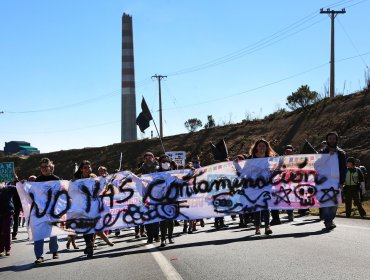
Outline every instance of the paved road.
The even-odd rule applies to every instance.
[[[83,240],[79,238],[80,250],[65,250],[65,239],[59,243],[61,251],[60,259],[52,260],[50,254],[46,254],[46,261],[38,266],[34,266],[33,244],[27,241],[26,233],[21,233],[18,240],[13,245],[11,257],[0,257],[0,279],[110,279],[256,279],[370,279],[370,220],[363,220],[336,218],[337,229],[328,233],[322,231],[323,225],[314,215],[302,218],[296,218],[295,222],[272,227],[274,234],[270,236],[255,236],[253,228],[237,228],[237,221],[228,220],[229,228],[221,231],[215,231],[210,220],[206,220],[206,226],[193,234],[180,234],[182,227],[175,227],[176,243],[158,250],[159,244],[147,245],[141,240],[134,239],[133,230],[124,230],[119,237],[110,237],[115,243],[114,248],[100,243],[93,258],[89,260],[83,256]]]

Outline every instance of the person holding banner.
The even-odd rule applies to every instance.
[[[276,156],[276,152],[275,152],[267,141],[263,139],[259,139],[251,146],[248,159],[258,158],[271,157]],[[272,234],[272,230],[270,228],[270,211],[268,210],[263,210],[261,211],[256,211],[254,214],[255,233],[256,235],[260,235],[261,233],[260,229],[261,223],[261,214],[264,221],[265,229],[265,234],[267,235]]]
[[[53,174],[54,169],[54,165],[52,161],[48,158],[42,158],[39,164],[41,175],[36,178],[34,182],[44,182],[48,181],[61,180],[59,177]],[[43,262],[44,260],[43,254],[44,246],[44,239],[40,239],[42,240],[35,240],[34,243],[34,251],[36,258],[35,264],[39,264]],[[58,249],[58,241],[57,236],[51,236],[49,240],[49,247],[50,251],[53,255],[53,259],[57,259],[59,258]]]
[[[77,170],[74,174],[73,176],[73,180],[81,179],[86,178],[90,178],[94,176],[95,174],[92,173],[91,163],[87,160],[83,160],[80,164]],[[83,237],[85,242],[86,248],[85,246],[84,253],[88,256],[86,257],[91,257],[93,256],[94,240],[94,233],[90,233],[88,234],[84,234]],[[71,238],[71,236],[68,237]]]
[[[253,213],[241,213],[243,214],[239,214],[239,226],[240,228],[244,228],[248,227],[248,223],[253,219]],[[241,161],[245,160],[248,156],[247,156],[243,154],[238,154],[240,155],[235,156],[233,160],[235,162]]]
[[[345,151],[338,147],[338,141],[339,135],[335,132],[329,132],[326,136],[326,147],[319,152],[322,154],[329,154],[333,156],[338,156],[339,172],[339,187],[342,188],[345,183],[347,170],[347,164],[346,155]],[[336,215],[337,206],[326,207],[322,208],[322,214],[324,221],[325,228],[329,231],[334,229],[336,226],[333,221]]]
[[[169,219],[168,220],[164,220],[160,222],[161,243],[160,247],[165,247],[166,245],[166,237],[168,231],[168,240],[170,244],[174,243],[173,239],[174,221],[175,220]],[[161,172],[173,170],[171,167],[171,161],[168,155],[164,154],[159,159],[159,166],[160,166],[158,171]]]
[[[151,152],[146,152],[144,155],[144,161],[140,167],[138,171],[138,177],[142,174],[148,174],[158,172],[159,168],[159,165],[155,158],[153,153]],[[153,243],[153,237],[155,241],[155,242],[159,242],[159,222],[155,222],[155,223],[146,224],[145,226],[147,233],[147,243],[149,244]],[[139,227],[140,227],[140,231],[143,232],[141,226],[138,226],[136,227],[135,228],[135,233],[137,237],[138,235]]]
[[[97,235],[101,238],[110,246],[114,246],[114,245],[108,238],[103,231],[97,231],[99,232],[85,234],[83,235],[85,242],[86,246],[84,252],[87,256],[88,257],[92,257],[93,255],[93,251],[95,239],[96,234]],[[74,175],[74,179],[76,179],[97,178],[97,176],[93,173],[92,172],[91,162],[87,160],[85,160],[80,163],[78,170],[77,170]]]

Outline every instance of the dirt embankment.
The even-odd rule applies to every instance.
[[[213,161],[209,146],[210,141],[216,142],[225,136],[230,156],[242,153],[247,153],[253,142],[258,138],[262,137],[271,142],[274,149],[279,153],[284,145],[292,144],[298,152],[303,152],[304,139],[310,141],[315,148],[319,149],[321,141],[325,140],[326,133],[330,131],[337,131],[341,137],[340,146],[345,149],[348,155],[360,158],[364,165],[370,168],[370,91],[344,96],[339,96],[331,100],[327,99],[321,101],[307,109],[268,117],[263,120],[253,121],[243,121],[242,123],[207,129],[194,133],[189,133],[166,137],[164,139],[164,145],[167,151],[186,150],[189,159],[194,155],[199,155],[203,165],[211,164]],[[15,161],[19,178],[26,178],[32,174],[39,174],[38,163],[42,157],[47,157],[55,161],[55,174],[65,179],[70,179],[73,173],[74,163],[78,163],[85,159],[91,160],[93,167],[93,171],[97,172],[98,165],[106,165],[111,173],[118,168],[120,153],[123,153],[123,169],[135,170],[138,163],[146,151],[152,151],[158,156],[162,153],[160,144],[158,139],[146,139],[144,140],[120,143],[98,148],[86,148],[55,152],[39,155],[33,155],[26,159],[15,157],[1,157],[0,162]]]

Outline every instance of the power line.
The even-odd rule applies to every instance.
[[[356,52],[359,56],[361,60],[364,64],[367,69],[368,67],[368,66],[362,55],[360,53],[358,49],[351,38],[343,25],[339,19],[338,20],[338,21],[345,34],[350,42],[352,46],[355,50]]]
[[[252,92],[278,83],[291,79],[296,77],[313,71],[317,69],[322,68],[327,65],[329,64],[329,62],[325,62],[327,63],[324,63],[306,70],[292,75],[273,82],[268,83],[251,89],[246,90],[236,93],[221,97],[191,104],[176,107],[170,108],[165,108],[162,110],[176,110],[182,108],[192,107],[196,106],[210,103],[222,100]],[[335,62],[340,62],[351,59],[359,57],[359,55],[356,55],[338,60]],[[360,54],[363,56],[370,54],[370,52],[365,52],[367,53]]]
[[[105,94],[92,98],[84,100],[74,103],[67,104],[60,106],[52,107],[43,109],[39,109],[22,111],[4,111],[4,113],[15,114],[21,114],[34,113],[38,113],[52,111],[60,110],[73,107],[84,105],[100,100],[105,97],[106,98],[110,97],[114,95],[117,95],[117,92],[110,92],[112,93]]]
[[[33,132],[35,131],[30,132],[26,132],[22,131],[21,133],[13,132],[7,132],[5,133],[12,134],[30,135],[37,134],[48,134],[64,132],[76,131],[98,127],[105,126],[116,123],[118,123],[121,121],[109,121],[111,122],[106,122],[98,124],[87,126],[73,128],[60,130],[46,131],[41,131]]]
[[[280,37],[285,35],[287,30],[292,31],[300,26],[318,16],[317,14],[313,16],[311,14],[306,21],[307,16],[300,20],[279,31],[245,47],[226,55],[198,65],[171,72],[166,75],[170,76],[174,76],[186,74],[216,66],[222,64],[232,61],[244,56],[255,52],[289,37],[298,33],[304,30],[321,21],[322,20],[315,22],[315,23],[283,37],[282,39],[276,40]],[[302,23],[298,23],[302,21],[303,19],[304,21]]]
[[[169,76],[174,76],[186,74],[198,71],[212,67],[232,61],[244,56],[255,52],[296,34],[322,21],[321,20],[314,23],[297,31],[292,33],[285,36],[283,35],[295,29],[309,21],[318,16],[316,11],[299,20],[276,32],[252,44],[226,55],[192,67],[189,67],[168,73],[166,74]],[[347,1],[341,1],[334,4],[327,6],[332,7],[349,3],[355,0],[349,0]],[[276,41],[274,40],[282,36],[284,36],[283,38]],[[351,6],[356,5],[360,3],[369,0],[364,0]]]

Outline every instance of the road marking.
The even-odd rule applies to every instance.
[[[156,247],[151,244],[146,244],[146,248],[150,251],[157,263],[161,269],[166,279],[174,280],[178,279],[179,280],[184,280],[181,276],[172,265],[166,258]],[[143,241],[144,244],[147,241]]]

